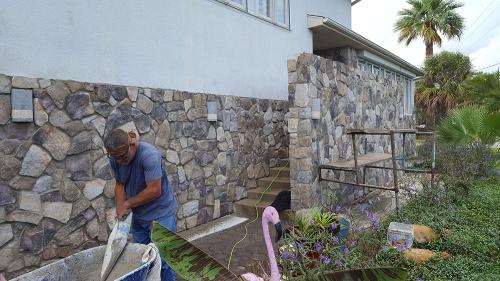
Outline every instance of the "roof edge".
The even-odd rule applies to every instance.
[[[313,21],[309,21],[309,28],[319,26],[320,21],[324,25],[334,30],[343,34],[352,40],[366,47],[366,49],[381,57],[400,65],[408,70],[415,73],[418,77],[424,75],[423,71],[418,67],[417,67],[398,56],[386,49],[373,42],[359,34],[344,26],[334,21],[327,17],[314,15],[308,15],[308,18]]]

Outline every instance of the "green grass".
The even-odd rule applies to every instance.
[[[422,245],[414,244],[414,247],[447,252],[452,256],[447,260],[435,259],[418,266],[407,261],[395,251],[382,253],[377,257],[377,263],[395,266],[403,266],[409,269],[410,276],[409,280],[416,280],[420,278],[425,281],[432,280],[500,280],[500,176],[472,185],[468,194],[460,194],[458,200],[443,200],[437,201],[431,191],[424,192],[419,196],[411,201],[401,209],[401,218],[402,222],[417,224],[423,224],[431,227],[439,233],[444,229],[450,229],[450,235],[432,243]],[[384,234],[390,221],[397,221],[395,214],[390,214],[383,223]]]

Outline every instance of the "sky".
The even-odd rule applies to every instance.
[[[443,43],[441,48],[434,46],[434,54],[444,51],[457,51],[467,55],[471,58],[474,70],[480,70],[486,72],[493,72],[500,68],[500,0],[458,0],[465,5],[457,11],[464,17],[466,27],[460,41],[455,39],[450,41],[443,36]],[[421,38],[417,38],[408,46],[403,42],[398,44],[398,35],[393,31],[394,25],[398,18],[398,11],[410,7],[405,0],[363,0],[352,7],[352,29],[363,36],[417,66],[422,67],[425,56],[425,47]],[[488,67],[495,64],[499,65]]]

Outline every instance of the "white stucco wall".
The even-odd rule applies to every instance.
[[[312,36],[307,27],[307,14],[327,16],[349,27],[351,21],[350,0],[291,0],[291,31],[275,26],[212,0],[150,0],[146,1],[126,0],[36,0],[1,0],[0,5],[0,73],[14,75],[129,85],[176,89],[188,91],[264,98],[287,99],[287,58],[302,52],[312,52]]]

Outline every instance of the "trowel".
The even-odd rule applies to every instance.
[[[126,246],[131,225],[132,215],[133,214],[129,214],[124,221],[117,220],[109,237],[108,241],[101,271],[101,281],[105,281],[106,280],[116,264],[116,263],[120,256]]]

